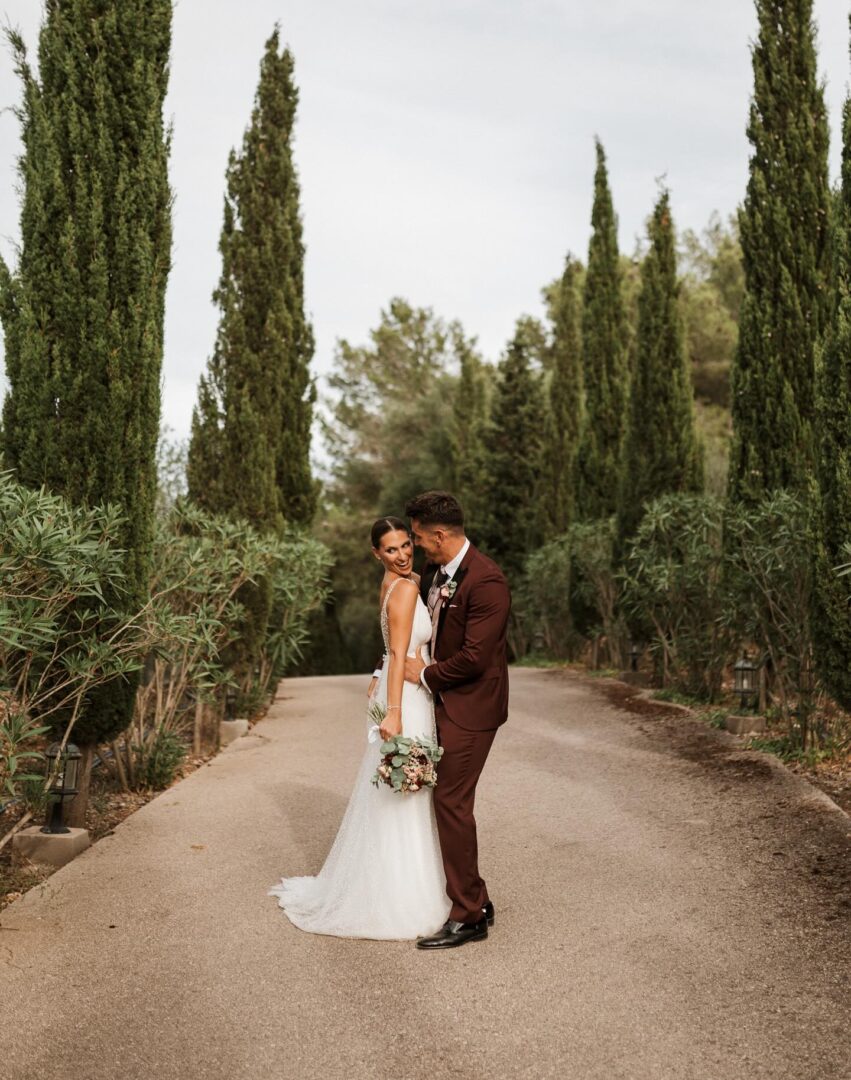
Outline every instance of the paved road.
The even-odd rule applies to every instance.
[[[736,749],[734,741],[679,717],[645,715],[617,700],[618,688],[556,671],[519,670],[512,675],[512,716],[499,734],[479,788],[481,862],[498,912],[490,939],[450,952],[423,955],[409,944],[353,941],[307,935],[293,928],[265,889],[282,874],[316,872],[337,828],[361,752],[364,678],[287,680],[271,713],[253,732],[121,824],[116,831],[0,915],[0,1077],[4,1080],[286,1080],[360,1078],[647,1080],[847,1079],[851,1074],[849,1046],[847,862],[850,820],[800,780]]]

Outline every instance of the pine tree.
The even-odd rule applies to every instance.
[[[527,554],[540,542],[539,497],[538,486],[543,408],[538,378],[531,366],[529,353],[531,348],[527,326],[521,318],[518,322],[515,334],[499,365],[490,421],[485,440],[483,502],[486,515],[482,529],[482,546],[502,567],[509,576],[517,580],[522,573]]]
[[[629,364],[626,346],[627,331],[621,289],[621,276],[617,237],[617,224],[609,188],[605,154],[601,142],[596,142],[597,160],[590,246],[582,312],[582,346],[586,411],[586,419],[579,453],[578,516],[584,520],[610,516],[617,509],[622,463],[623,445],[627,421],[629,392]]]
[[[827,293],[826,275],[829,192],[827,163],[828,129],[822,88],[817,79],[812,0],[757,0],[759,36],[753,51],[754,93],[747,132],[753,146],[747,195],[739,217],[746,286],[741,312],[739,340],[732,373],[733,438],[728,491],[735,500],[750,502],[777,488],[805,491],[813,468],[814,350],[825,325]]]
[[[221,311],[216,344],[199,387],[198,401],[193,417],[188,463],[189,495],[196,502],[209,510],[247,519],[261,528],[280,529],[284,522],[309,523],[316,504],[309,458],[314,391],[309,372],[314,345],[311,327],[305,316],[303,274],[304,250],[299,205],[299,185],[291,153],[298,94],[293,78],[293,57],[287,48],[280,52],[278,27],[266,43],[252,116],[239,155],[232,151],[227,170],[227,190],[220,244],[223,271],[213,298]]]
[[[38,76],[31,70],[22,38],[10,33],[24,96],[19,113],[24,147],[19,166],[23,193],[20,258],[15,272],[0,266],[0,305],[5,333],[8,391],[3,410],[2,449],[6,463],[27,486],[45,485],[77,504],[117,503],[123,511],[128,593],[108,600],[129,611],[146,601],[156,489],[155,455],[159,423],[165,287],[170,266],[171,200],[167,174],[169,142],[163,123],[171,32],[172,0],[122,0],[120,5],[97,0],[47,0],[39,41]],[[136,680],[113,680],[89,698],[74,728],[74,738],[90,756],[95,743],[114,737],[130,720]],[[76,818],[85,811],[86,795],[83,789],[72,807]]]
[[[642,265],[636,354],[618,519],[618,547],[621,552],[639,523],[646,503],[660,495],[671,492],[700,492],[703,488],[703,452],[696,435],[694,405],[678,293],[674,230],[667,191],[662,192],[647,227],[650,246]]]
[[[814,502],[815,560],[815,609],[812,621],[816,642],[815,655],[827,689],[845,709],[851,708],[851,610],[848,600],[848,577],[838,577],[835,567],[850,560],[844,545],[851,541],[851,100],[849,96],[843,110],[843,140],[842,185],[837,197],[832,231],[833,273],[832,309],[817,371],[817,468],[818,488]]]
[[[576,283],[579,265],[568,255],[555,302],[553,334],[549,363],[550,373],[544,425],[540,492],[542,524],[546,535],[550,537],[563,534],[574,520],[576,511],[577,458],[582,424],[584,389],[578,297]]]

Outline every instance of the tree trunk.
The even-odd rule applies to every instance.
[[[95,749],[94,744],[82,744],[80,748],[82,756],[79,766],[78,777],[78,793],[65,808],[65,822],[68,826],[78,828],[85,828],[90,789],[92,766]]]
[[[109,743],[113,751],[113,757],[119,776],[119,781],[122,788],[125,792],[129,792],[130,788],[129,786],[126,772],[122,758],[122,751],[118,744],[117,740],[113,740]]]
[[[205,705],[199,697],[196,699],[193,729],[193,752],[196,757],[201,756],[203,743],[203,735],[205,724]]]

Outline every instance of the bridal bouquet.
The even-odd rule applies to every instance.
[[[371,782],[377,787],[383,783],[391,787],[394,792],[415,792],[424,787],[435,788],[437,781],[437,765],[444,751],[434,739],[421,736],[414,738],[399,735],[383,742],[380,747],[381,760]],[[379,703],[375,703],[370,707],[369,714],[374,723],[380,726],[386,714],[386,709]]]

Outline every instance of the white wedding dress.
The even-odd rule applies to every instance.
[[[370,781],[379,763],[380,740],[368,742],[371,720],[365,725],[366,746],[353,791],[333,845],[318,876],[284,878],[270,890],[294,925],[308,932],[344,937],[379,939],[410,939],[435,933],[448,918],[451,904],[445,890],[446,885],[430,788],[413,793],[394,793],[387,785],[373,786]],[[434,728],[433,700],[425,688],[404,682],[402,700],[402,733],[407,736],[432,735]],[[412,657],[419,646],[427,662],[432,623],[426,606],[418,596],[407,653]],[[401,578],[388,587],[381,613],[381,626],[385,650],[389,650],[387,606],[391,591],[400,585]],[[387,704],[387,652],[373,700]]]

